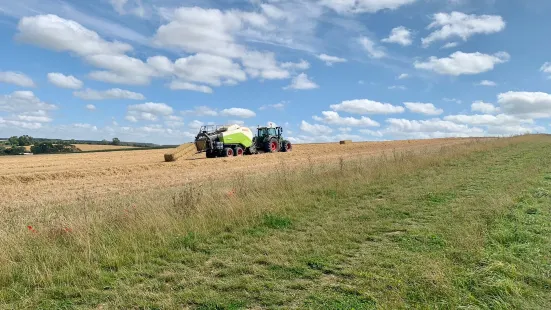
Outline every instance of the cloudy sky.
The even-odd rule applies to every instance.
[[[273,122],[284,126],[286,135],[294,142],[333,141],[341,139],[382,140],[462,136],[509,135],[530,132],[548,132],[551,121],[551,56],[545,30],[551,28],[551,2],[539,0],[95,0],[20,0],[0,2],[0,137],[25,134],[41,137],[99,139],[118,137],[122,140],[173,144],[192,140],[200,125],[236,123],[254,126]]]

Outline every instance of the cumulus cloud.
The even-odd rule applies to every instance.
[[[412,34],[410,30],[402,26],[393,29],[388,37],[382,40],[382,42],[391,43],[396,43],[403,46],[408,46],[412,44]]]
[[[307,74],[303,73],[300,74],[293,78],[291,84],[283,88],[285,89],[306,90],[315,89],[320,87],[314,82],[309,79]]]
[[[456,47],[460,44],[457,42],[450,42],[445,44],[440,48],[444,49],[447,49]]]
[[[175,74],[181,79],[191,82],[208,84],[214,86],[220,86],[223,82],[230,81],[246,81],[246,73],[241,69],[240,65],[234,62],[230,59],[224,57],[206,54],[198,54],[176,60],[175,65]]]
[[[39,110],[52,110],[57,109],[57,106],[43,102],[30,91],[16,91],[8,95],[0,95],[0,111],[9,112],[31,112]]]
[[[366,37],[359,37],[358,41],[363,49],[368,53],[369,57],[377,59],[381,58],[386,57],[386,53],[382,48],[378,46],[370,39]]]
[[[217,116],[218,114],[219,113],[215,110],[207,106],[199,106],[197,107],[196,107],[192,110],[187,110],[180,112],[184,115],[188,115],[205,116]]]
[[[139,85],[141,86],[150,84],[150,77],[146,76],[139,75],[121,74],[113,72],[107,71],[92,71],[88,76],[92,79],[103,82],[108,83],[116,84],[135,85]]]
[[[19,22],[18,27],[19,33],[16,35],[16,39],[22,42],[33,44],[44,48],[56,51],[67,51],[82,56],[102,54],[107,55],[114,55],[123,53],[133,50],[129,44],[118,42],[110,42],[103,39],[95,32],[86,28],[74,21],[64,19],[56,15],[49,14],[27,17],[23,17]]]
[[[188,90],[200,92],[205,93],[209,93],[209,94],[213,92],[212,88],[205,85],[201,85],[175,80],[169,84],[169,88],[173,90]]]
[[[310,68],[310,66],[309,62],[305,61],[306,60],[301,59],[300,62],[295,63],[293,62],[286,62],[281,64],[281,67],[286,69],[295,70],[306,70]]]
[[[264,79],[287,79],[290,75],[288,69],[292,70],[300,68],[309,69],[309,63],[305,61],[302,61],[298,63],[291,63],[291,62],[279,65],[276,60],[274,53],[269,52],[247,51],[242,58],[242,63],[245,68],[245,70],[250,76],[254,78],[258,77]]]
[[[173,112],[173,108],[163,103],[158,103],[148,102],[143,104],[129,105],[127,109],[127,113],[126,118],[128,121],[135,122],[142,120],[145,121],[157,121],[160,116],[170,116]]]
[[[414,120],[389,118],[386,122],[390,125],[387,130],[392,133],[408,132],[419,133],[421,136],[434,137],[438,135],[437,133],[444,133],[453,134],[458,136],[462,135],[481,134],[485,133],[482,129],[460,124],[450,121],[438,119],[424,120]]]
[[[265,110],[270,109],[283,110],[288,102],[286,101],[282,101],[275,104],[263,105],[260,108],[259,106],[259,110]]]
[[[96,110],[96,106],[92,104],[87,104],[85,107],[86,109],[90,111],[94,111]]]
[[[61,73],[48,73],[47,77],[49,82],[54,85],[61,88],[74,89],[79,89],[83,86],[83,82],[75,77],[71,75],[67,76]]]
[[[443,113],[445,111],[442,109],[438,109],[431,103],[409,102],[404,102],[404,104],[408,110],[409,110],[414,113],[422,114],[427,115],[439,115]]]
[[[459,12],[452,12],[450,13],[438,13],[433,15],[433,22],[426,28],[431,29],[440,28],[430,34],[425,38],[422,39],[423,46],[428,46],[434,42],[451,38],[458,37],[465,41],[472,36],[478,34],[490,34],[502,31],[506,25],[501,16],[489,15],[469,15]]]
[[[381,125],[379,123],[367,117],[361,117],[360,119],[352,117],[341,117],[337,112],[333,111],[324,111],[320,113],[322,113],[323,117],[315,116],[313,118],[314,120],[332,125],[344,126],[361,127],[377,127]]]
[[[87,89],[83,91],[77,91],[73,93],[75,96],[85,100],[98,100],[119,99],[142,100],[146,99],[143,94],[117,88],[101,91],[91,89]]]
[[[37,110],[39,111],[25,112],[15,116],[15,118],[19,121],[28,122],[45,123],[52,122],[52,118],[48,116],[47,112],[43,110]]]
[[[409,74],[403,73],[404,74],[400,74],[398,77],[398,79],[405,79],[409,77]]]
[[[498,113],[500,112],[500,108],[495,106],[494,105],[490,103],[486,103],[482,101],[476,101],[472,103],[471,107],[471,111],[475,112],[479,112],[487,114],[491,114]]]
[[[36,86],[34,82],[31,78],[24,74],[19,72],[6,71],[4,72],[0,72],[0,83],[6,83],[15,85],[23,87],[34,87]]]
[[[226,109],[222,110],[220,114],[224,116],[230,117],[247,118],[251,118],[256,116],[256,113],[248,109],[240,108],[229,108],[231,109]]]
[[[404,107],[399,106],[395,106],[391,104],[387,103],[383,103],[366,99],[357,99],[355,100],[350,100],[344,101],[339,104],[334,104],[329,107],[335,111],[346,112],[356,114],[388,114],[401,113],[405,111]]]
[[[456,52],[445,58],[437,58],[433,56],[424,62],[420,61],[415,61],[414,68],[432,71],[442,75],[449,75],[453,76],[478,74],[493,70],[496,65],[509,61],[510,57],[508,53],[504,52],[500,52],[493,55],[483,54],[478,52],[472,53]]]
[[[387,88],[390,90],[406,90],[407,88],[405,86],[401,85],[392,85]]]
[[[551,62],[548,62],[544,63],[540,69],[540,71],[545,73],[547,74],[551,74]]]
[[[351,13],[374,13],[385,9],[394,10],[408,4],[414,3],[417,0],[358,0],[354,1],[346,0],[322,0],[321,4],[326,6],[334,10],[338,13],[344,14]]]
[[[519,92],[509,91],[509,92],[498,94],[498,104],[500,105],[503,112],[512,115],[516,115],[521,117],[538,118],[542,118],[551,117],[551,95],[543,92]]]
[[[487,80],[483,80],[477,84],[480,86],[486,86],[490,87],[497,86],[497,85],[498,84],[493,81]]]
[[[503,114],[494,115],[486,114],[476,114],[474,115],[449,115],[443,118],[444,120],[449,121],[460,124],[465,124],[481,126],[503,126],[501,125],[511,126],[518,125],[522,123],[530,124],[534,121],[525,119],[521,119],[514,116]]]
[[[332,56],[325,54],[321,54],[317,56],[320,60],[324,61],[327,66],[331,66],[336,63],[342,63],[347,62],[347,59],[338,57],[336,56]]]
[[[316,124],[311,124],[303,120],[300,126],[300,130],[306,133],[313,135],[323,135],[330,134],[333,130],[329,127],[324,125]]]

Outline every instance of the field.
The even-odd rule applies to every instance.
[[[113,150],[122,150],[126,149],[133,148],[132,146],[126,146],[106,145],[101,145],[81,144],[75,144],[75,147],[79,149],[84,152],[96,151]],[[31,146],[25,146],[26,150],[30,153]]]
[[[370,309],[435,308],[458,309],[551,309],[551,156],[551,136],[531,135],[498,139],[445,139],[410,141],[297,145],[292,153],[270,154],[239,158],[206,159],[197,155],[167,163],[162,161],[165,150],[37,156],[0,158],[0,288],[0,308],[157,309]]]

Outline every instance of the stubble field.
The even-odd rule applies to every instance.
[[[287,166],[299,167],[308,164],[334,161],[341,158],[346,159],[386,153],[390,156],[395,151],[430,149],[437,150],[441,147],[464,143],[475,140],[456,138],[452,139],[413,140],[384,142],[364,142],[341,145],[337,143],[306,144],[296,145],[291,153],[266,154],[233,158],[206,159],[204,154],[195,154],[191,153],[175,162],[164,162],[164,154],[171,150],[151,150],[124,152],[47,155],[19,157],[0,157],[0,198],[0,207],[4,204],[24,207],[30,204],[70,203],[85,196],[89,199],[103,199],[116,195],[125,195],[162,188],[176,187],[190,182],[215,178],[222,178],[240,173],[252,174],[259,173],[269,173],[278,165],[283,163]]]

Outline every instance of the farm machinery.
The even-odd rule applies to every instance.
[[[292,150],[292,146],[291,142],[283,138],[283,128],[272,124],[266,127],[258,127],[256,135],[247,127],[243,127],[236,124],[226,126],[216,126],[210,125],[206,126],[202,126],[195,139],[195,146],[198,153],[205,152],[207,158],[226,157],[248,155],[263,153],[288,152]]]

